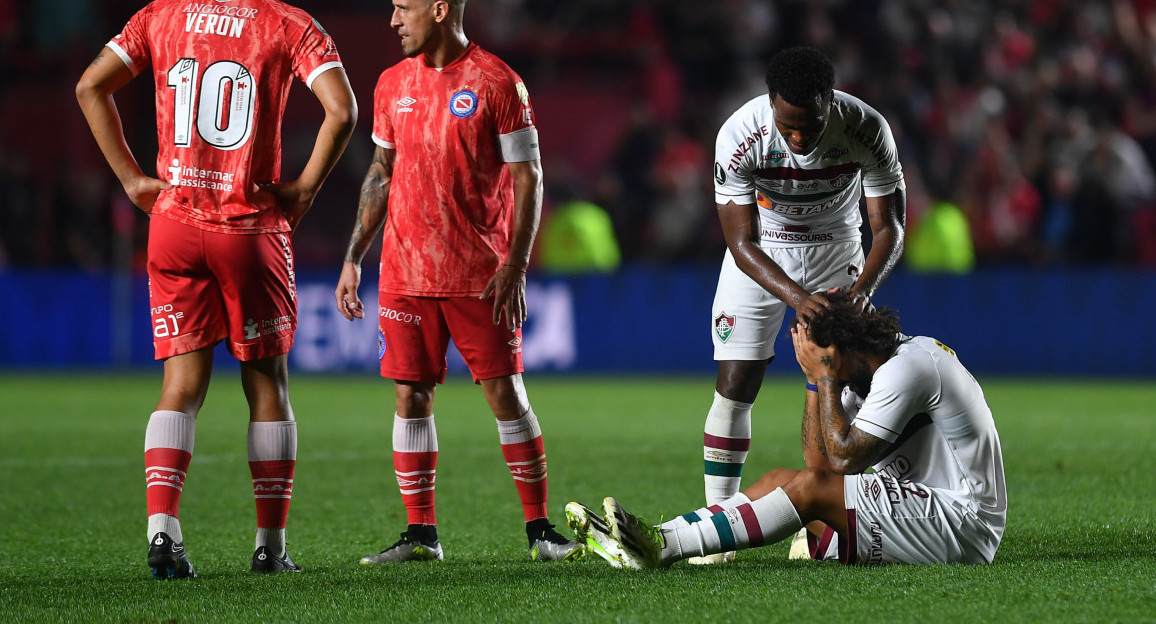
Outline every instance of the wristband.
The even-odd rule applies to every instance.
[[[806,382],[805,387],[807,391],[813,392],[817,392],[818,391],[818,387],[815,383]]]

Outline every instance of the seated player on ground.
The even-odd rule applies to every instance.
[[[566,505],[567,523],[587,548],[616,566],[636,569],[665,567],[686,558],[774,544],[807,527],[811,558],[838,559],[846,564],[913,563],[990,563],[999,547],[1006,521],[1006,494],[1000,443],[992,415],[978,383],[947,346],[931,337],[903,335],[893,311],[862,307],[843,291],[830,295],[831,306],[814,315],[807,326],[795,325],[791,331],[797,359],[807,379],[803,434],[805,469],[776,468],[728,500],[687,513],[656,527],[640,520],[610,496],[603,501],[604,517],[577,502]]]

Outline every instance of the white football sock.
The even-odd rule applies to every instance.
[[[751,436],[751,412],[753,404],[738,402],[723,397],[716,391],[704,427],[704,482],[707,505],[716,504],[733,496],[740,488],[742,469],[748,454]]]
[[[719,503],[698,509],[676,517],[662,524],[660,528],[665,529],[673,529],[685,527],[693,523],[708,519],[716,513],[737,507],[742,504],[752,502],[744,493],[740,492],[733,496]]]
[[[184,542],[179,519],[173,516],[161,513],[148,515],[148,523],[147,530],[150,542],[159,533],[165,533],[176,543],[180,544]]]
[[[778,488],[765,497],[717,513],[702,521],[690,523],[685,527],[662,530],[666,543],[661,553],[663,563],[689,557],[698,557],[724,552],[772,544],[791,536],[802,527],[802,522],[793,504],[782,488]]]

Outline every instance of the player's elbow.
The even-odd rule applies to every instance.
[[[75,87],[75,96],[77,100],[82,106],[86,103],[99,95],[98,87],[96,81],[91,78],[86,72],[79,80]]]
[[[837,452],[828,452],[828,461],[832,470],[837,473],[843,475],[853,475],[860,474],[866,469],[869,464],[864,462],[858,457]]]
[[[854,469],[853,465],[849,462],[833,458],[832,458],[830,462],[832,470],[841,475],[851,475],[858,474],[863,471]]]
[[[736,264],[740,270],[748,275],[757,270],[758,264],[755,258],[755,251],[758,246],[745,238],[732,242],[729,247]]]
[[[342,126],[352,132],[358,118],[358,107],[355,100],[351,100],[348,104],[339,111],[337,115],[337,120]]]
[[[358,110],[356,102],[352,99],[340,106],[335,106],[326,110],[326,115],[327,121],[333,125],[341,136],[347,137],[351,136],[355,128],[358,116]]]

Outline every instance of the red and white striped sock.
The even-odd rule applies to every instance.
[[[515,483],[523,506],[524,517],[527,522],[547,516],[547,461],[538,420],[531,408],[523,417],[513,421],[497,421],[502,452]]]
[[[424,418],[404,419],[395,414],[393,433],[393,457],[395,474],[409,524],[436,525],[435,491],[438,450],[436,428],[433,415]]]
[[[181,412],[161,410],[153,412],[146,427],[144,453],[146,468],[146,495],[148,519],[148,535],[150,542],[157,533],[165,532],[177,543],[183,542],[183,535],[180,526],[178,508],[194,446],[195,417]]]
[[[257,515],[257,524],[255,548],[265,546],[276,556],[285,557],[285,529],[292,496],[297,447],[297,426],[295,421],[277,421],[273,422],[251,422],[248,431],[248,456]]]

